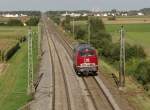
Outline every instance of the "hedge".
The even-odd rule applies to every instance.
[[[2,46],[1,44],[0,47],[0,61],[2,62],[6,61],[20,48],[19,43],[18,41],[6,40],[7,39],[3,40],[5,39],[2,40],[2,38],[0,43],[4,45]]]

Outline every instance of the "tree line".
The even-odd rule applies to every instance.
[[[18,15],[22,14],[30,16],[41,16],[41,12],[39,11],[0,11],[0,15],[5,14],[9,14],[7,13],[12,14],[18,14]]]
[[[7,21],[3,22],[0,23],[0,26],[24,26],[25,23],[27,26],[37,26],[39,22],[40,18],[35,16],[31,17],[29,17],[31,18],[24,23],[20,20],[18,19],[11,19]]]

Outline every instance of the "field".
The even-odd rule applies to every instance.
[[[19,17],[13,17],[15,18],[9,17],[11,18],[7,17],[8,18],[0,16],[0,22],[6,22],[10,20],[11,19],[19,19],[23,22],[27,21],[29,18],[30,17],[21,17],[17,18]]]
[[[143,23],[141,24],[146,23],[144,24],[150,23],[150,16],[133,16],[129,17],[116,17],[116,20],[108,20],[108,17],[102,17],[102,19],[105,23],[106,24],[139,24]]]
[[[16,110],[28,102],[31,98],[30,96],[27,96],[27,75],[28,55],[28,51],[27,40],[26,42],[20,43],[20,49],[6,62],[4,66],[1,64],[2,66],[0,67],[5,67],[5,69],[4,70],[0,72],[0,108],[4,110]],[[19,37],[17,36],[27,35],[28,29],[27,27],[0,27],[0,41],[2,42],[6,42],[3,44],[8,44],[8,41],[7,40],[13,41],[19,41],[15,39]],[[34,60],[34,66],[36,70],[37,60],[37,35],[36,33],[33,37],[33,44],[34,52],[33,50]],[[37,31],[37,27],[32,27],[33,32]],[[6,41],[3,39],[8,39],[6,40]]]
[[[150,44],[149,46],[150,42],[150,25],[149,23],[147,24],[124,24],[125,34],[126,42],[130,43],[131,45],[135,44],[140,45],[144,48],[149,58],[150,56]],[[119,30],[121,26],[122,25],[116,24],[108,24],[106,25],[106,29],[113,37],[113,41],[115,42],[119,41]]]
[[[13,54],[19,47],[19,42],[20,42],[24,40],[27,33],[27,27],[0,27],[0,61],[4,61],[5,60],[5,56],[9,56],[13,55]],[[6,59],[7,61],[7,58]]]
[[[21,39],[21,37],[25,36],[28,31],[28,27],[13,27],[13,28],[8,26],[4,26],[2,27],[1,25],[0,30],[0,39],[3,38],[11,39],[15,39],[16,40]]]

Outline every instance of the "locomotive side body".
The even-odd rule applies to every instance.
[[[74,59],[73,57],[74,64],[74,68],[77,74],[89,74],[96,75],[96,74],[98,70],[98,57],[95,49],[88,44],[80,44],[74,48]]]

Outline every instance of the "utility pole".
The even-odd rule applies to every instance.
[[[125,86],[125,41],[124,32],[124,28],[122,25],[120,32],[120,65],[119,78],[119,83],[120,85],[119,84],[120,88],[121,88]]]
[[[75,40],[75,27],[74,29],[75,24],[74,15],[73,18],[73,37]]]
[[[38,57],[42,56],[41,55],[41,33],[42,35],[41,29],[41,25],[43,24],[39,23],[38,26]]]
[[[35,89],[34,90],[33,79],[33,55],[32,48],[33,50],[32,45],[32,34],[31,29],[29,26],[28,35],[28,89],[27,87],[28,91],[27,89],[27,94],[30,95],[34,93]]]
[[[90,44],[91,34],[91,26],[90,21],[90,17],[88,15],[88,23],[89,21],[88,26],[88,44]]]

